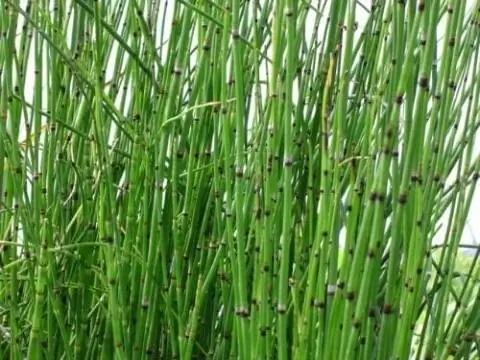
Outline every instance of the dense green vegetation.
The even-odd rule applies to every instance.
[[[5,359],[378,359],[470,359],[479,358],[480,332],[478,246],[467,260],[457,254],[480,170],[480,158],[475,148],[479,120],[480,0],[374,1],[371,6],[360,1],[230,0],[97,0],[35,1],[1,0],[0,19],[0,358]],[[432,245],[443,222],[442,247]]]

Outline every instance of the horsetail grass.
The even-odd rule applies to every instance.
[[[478,142],[480,88],[479,55],[480,1],[455,0],[421,1],[362,1],[225,0],[29,1],[3,0],[0,12],[0,266],[0,357],[14,359],[371,359],[473,359],[479,357],[479,246],[467,245],[474,256],[462,257],[464,232],[474,199],[480,166]]]

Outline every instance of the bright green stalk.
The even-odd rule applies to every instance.
[[[238,318],[237,325],[239,327],[241,343],[240,344],[240,357],[245,358],[248,352],[247,347],[249,342],[247,331],[247,318],[249,314],[247,299],[246,268],[245,245],[245,228],[246,230],[244,207],[244,193],[246,186],[244,178],[245,166],[245,160],[244,156],[246,139],[245,132],[245,123],[246,115],[245,111],[244,78],[244,72],[242,58],[242,51],[245,51],[243,45],[239,41],[240,35],[240,5],[238,0],[231,0],[231,9],[232,15],[231,20],[228,24],[231,35],[233,50],[233,74],[235,82],[234,88],[235,100],[235,105],[234,120],[236,133],[235,146],[235,160],[234,164],[235,178],[234,192],[235,196],[235,218],[236,232],[235,236],[236,260],[235,266],[237,267],[235,281],[238,282],[238,292],[236,296],[236,307],[235,311]]]
[[[283,174],[283,214],[282,231],[280,243],[280,260],[278,296],[278,302],[277,306],[278,316],[277,338],[278,356],[279,360],[285,360],[291,357],[290,352],[286,345],[288,342],[287,328],[289,300],[289,278],[291,266],[290,260],[290,256],[292,241],[292,205],[293,198],[292,193],[292,167],[294,162],[293,155],[292,117],[293,107],[293,100],[292,95],[293,83],[297,61],[296,48],[296,24],[298,13],[297,7],[293,1],[287,1],[277,10],[283,10],[286,22],[287,40],[287,48],[286,55],[287,59],[286,70],[284,114],[284,135]]]

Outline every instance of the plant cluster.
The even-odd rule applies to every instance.
[[[372,1],[371,7],[354,0],[215,0],[35,1],[1,0],[0,21],[0,357],[14,359],[352,359],[478,359],[480,334],[478,247],[466,266],[456,267],[463,231],[479,175],[480,159],[475,147],[479,120],[480,0]],[[446,225],[442,247],[432,245],[442,222]]]

